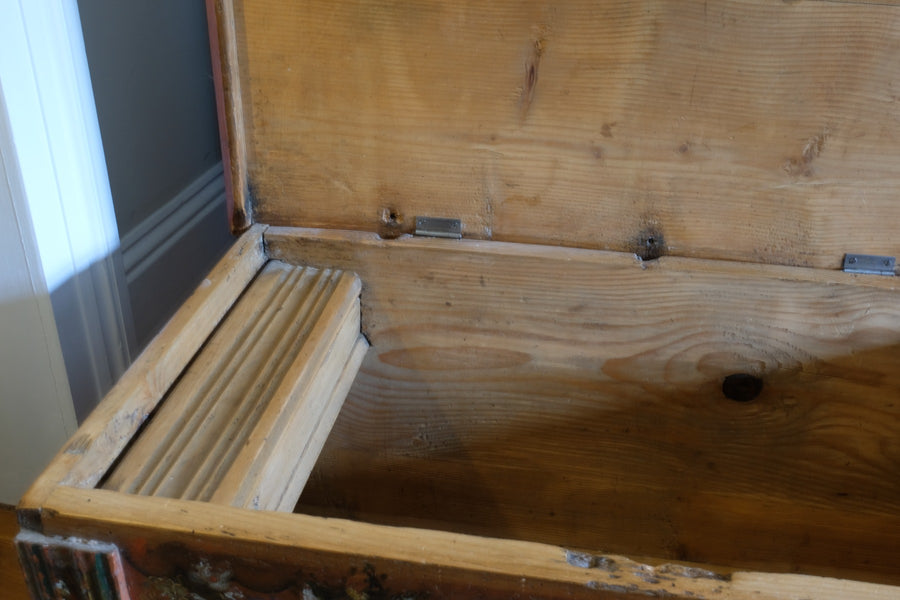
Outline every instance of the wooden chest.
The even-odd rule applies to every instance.
[[[210,599],[549,598],[900,599],[900,297],[893,262],[900,248],[900,2],[715,0],[411,1],[209,0],[209,10],[234,227],[243,236],[35,483],[20,505],[19,553],[36,598]]]

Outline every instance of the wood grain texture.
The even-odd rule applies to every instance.
[[[356,271],[363,280],[363,328],[372,346],[301,501],[299,510],[393,524],[408,524],[631,554],[899,583],[900,446],[895,435],[900,425],[900,290],[896,279],[805,269],[667,257],[646,263],[624,254],[490,242],[404,238],[388,242],[366,233],[269,228],[265,241],[272,257]],[[757,399],[740,403],[724,397],[724,377],[742,373],[758,377],[764,385]]]
[[[756,2],[748,0],[659,0],[637,3],[622,0],[509,3],[326,1],[235,0],[236,59],[244,88],[244,116],[249,180],[258,220],[271,224],[367,230],[410,228],[415,215],[461,217],[467,237],[838,269],[844,252],[899,255],[900,243],[892,227],[900,218],[898,163],[900,159],[900,60],[900,7],[891,2]],[[396,219],[381,224],[382,208]]]
[[[293,421],[285,427],[291,433],[273,453],[281,460],[268,460],[264,471],[258,477],[263,496],[273,499],[264,507],[270,510],[292,512],[308,480],[359,370],[369,346],[367,340],[358,334],[345,363],[340,368],[335,381],[321,373],[317,377],[318,386],[310,391],[309,397],[320,401],[321,405],[302,411],[294,411]],[[359,306],[355,306],[357,333],[359,328],[358,318]],[[332,360],[321,369],[339,364]]]
[[[59,484],[88,487],[97,484],[160,401],[265,262],[266,258],[262,242],[263,225],[250,229],[237,241],[161,331],[149,344],[128,370],[57,455],[20,501],[19,508],[32,521],[30,525],[35,531],[40,531],[39,512],[44,499],[53,487]]]
[[[239,21],[235,19],[235,5],[228,0],[206,0],[206,7],[219,130],[223,164],[226,175],[226,194],[232,229],[235,233],[244,232],[252,223],[252,211],[246,165],[246,148],[242,86],[239,73],[237,52],[238,44],[237,39],[241,34]]]
[[[17,557],[17,552],[13,541],[19,529],[14,507],[4,505],[0,505],[0,589],[7,600],[29,600],[29,595],[25,583],[24,576]]]
[[[325,437],[315,435],[322,420],[333,422],[344,399],[364,353],[358,343],[360,326],[359,279],[347,272],[297,267],[273,260],[265,266],[171,391],[146,427],[127,450],[104,483],[104,488],[139,494],[201,500],[250,508],[291,510],[307,478],[290,477],[307,451],[314,463]]]
[[[900,597],[898,587],[805,576],[748,572],[716,571],[684,565],[661,563],[645,564],[617,555],[586,555],[543,544],[485,538],[435,531],[389,527],[302,515],[244,510],[188,501],[132,496],[104,490],[88,490],[60,487],[48,499],[47,529],[55,535],[86,535],[118,546],[126,560],[130,589],[141,591],[148,579],[188,583],[199,597],[218,597],[232,591],[231,597],[264,597],[278,599],[348,597],[381,600],[392,598],[579,598],[602,599],[643,597],[696,598],[723,600],[886,600]]]

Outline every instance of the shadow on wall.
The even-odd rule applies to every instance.
[[[81,423],[103,396],[119,378],[131,362],[131,351],[135,345],[130,307],[124,290],[114,288],[113,282],[125,280],[120,255],[117,253],[92,263],[89,267],[66,280],[50,293],[50,297],[77,420]]]
[[[121,376],[132,360],[192,292],[233,241],[225,214],[224,182],[220,163],[189,187],[190,201],[177,196],[141,228],[123,238],[121,248],[56,284],[49,293],[35,282],[35,260],[29,252],[30,243],[20,230],[21,225],[14,218],[0,224],[0,245],[7,259],[0,271],[0,452],[6,466],[0,473],[0,502],[14,504],[31,481]]]
[[[30,295],[15,287],[15,282],[10,281],[9,273],[0,272],[0,349],[0,456],[3,460],[3,467],[0,471],[0,503],[15,504],[22,493],[55,453],[63,441],[74,432],[76,424],[70,401],[62,358],[53,339],[53,317],[47,296]]]
[[[222,163],[218,162],[184,188],[170,200],[120,239],[125,274],[134,326],[136,348],[142,349],[165,323],[175,310],[190,294],[234,240],[231,234],[227,216],[224,177]]]
[[[50,294],[77,420],[82,422],[121,376],[132,361],[187,298],[233,241],[224,216],[224,186],[220,165],[211,171],[204,202],[194,211],[188,206],[163,207],[164,214],[146,229],[123,238],[121,251],[93,263],[90,267],[65,281]],[[111,282],[122,282],[119,289],[112,289]]]

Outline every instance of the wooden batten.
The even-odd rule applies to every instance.
[[[414,3],[235,0],[223,26],[229,28],[221,54],[228,82],[238,73],[243,87],[225,94],[236,111],[229,130],[233,163],[243,166],[256,220],[270,224],[390,232],[410,230],[415,215],[460,217],[466,237],[635,252],[644,256],[674,255],[837,269],[845,252],[898,256],[900,247],[893,225],[900,220],[898,164],[900,158],[897,81],[900,76],[900,6],[895,2],[760,2],[748,0],[657,0],[637,3],[625,0],[505,3],[423,1]]]
[[[205,597],[263,597],[284,600],[299,598],[494,598],[603,599],[656,597],[689,600],[894,600],[900,596],[896,587],[808,576],[734,571],[662,563],[646,564],[618,555],[593,555],[531,542],[490,539],[444,532],[391,527],[306,516],[241,510],[226,506],[138,497],[123,503],[120,494],[108,491],[58,488],[48,501],[47,530],[58,536],[90,536],[96,540],[113,542],[122,550],[130,590],[143,598],[167,597],[164,592]]]
[[[168,395],[166,401],[105,481],[104,488],[137,494],[201,500],[248,508],[292,510],[307,476],[292,476],[302,456],[312,465],[325,439],[316,433],[320,425],[329,430],[350,387],[345,382],[354,378],[367,345],[359,339],[359,279],[341,271],[309,269],[272,261],[265,266]]]
[[[252,208],[250,204],[249,184],[247,180],[242,87],[238,67],[234,4],[227,0],[207,0],[206,4],[211,53],[214,58],[212,62],[223,164],[225,173],[226,194],[232,229],[236,234],[245,230],[252,224]]]

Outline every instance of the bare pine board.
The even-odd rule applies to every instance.
[[[369,346],[365,338],[358,335],[347,360],[334,382],[331,377],[320,376],[318,386],[309,393],[310,399],[319,399],[323,404],[314,415],[311,411],[294,413],[293,418],[295,422],[288,424],[287,429],[292,432],[274,452],[284,460],[268,461],[259,478],[262,495],[271,499],[263,509],[291,512],[308,480],[358,372]]]
[[[249,184],[247,180],[244,117],[241,82],[238,67],[234,4],[229,0],[206,0],[207,20],[209,35],[219,128],[226,187],[226,195],[232,228],[236,232],[245,231],[252,223],[252,208],[249,204]]]
[[[54,536],[84,536],[118,545],[122,553],[130,589],[140,592],[179,589],[179,584],[189,580],[192,591],[211,595],[263,595],[274,600],[289,600],[300,597],[441,598],[517,598],[521,597],[606,599],[644,597],[733,600],[892,600],[900,597],[897,587],[806,576],[707,569],[675,564],[646,564],[618,555],[587,555],[568,552],[563,548],[529,542],[492,539],[443,532],[389,527],[284,513],[247,511],[226,506],[135,496],[123,500],[122,494],[105,490],[60,488],[55,489],[48,502],[47,530]]]
[[[394,524],[409,524],[647,556],[900,583],[900,511],[900,399],[900,288],[896,279],[803,269],[668,257],[643,263],[625,254],[513,244],[407,238],[387,242],[365,233],[269,228],[265,242],[272,257],[356,271],[364,281],[363,328],[372,345],[298,509]],[[723,378],[738,372],[758,376],[764,384],[758,399],[742,403],[723,396]]]
[[[899,189],[900,9],[894,2],[758,2],[747,0],[658,0],[637,3],[624,0],[502,3],[425,1],[413,3],[235,0],[225,64],[240,77],[241,130],[233,149],[238,164],[244,164],[256,218],[269,224],[368,230],[410,230],[414,215],[461,217],[467,237],[837,269],[844,252],[899,255],[900,241],[892,232],[900,217]],[[392,212],[399,223],[381,223]]]
[[[201,500],[259,509],[273,509],[280,506],[290,510],[300,493],[305,478],[292,485],[290,476],[306,451],[317,456],[322,442],[310,444],[324,415],[336,415],[350,386],[337,384],[354,375],[362,357],[359,345],[359,280],[349,273],[292,266],[273,260],[266,265],[169,394],[145,429],[128,449],[104,484],[105,488],[138,494]]]
[[[87,487],[96,485],[188,364],[266,261],[261,236],[266,226],[256,225],[238,239],[191,296],[150,343],[21,499],[19,507],[31,522],[30,526],[39,531],[39,511],[44,498],[58,484]]]

